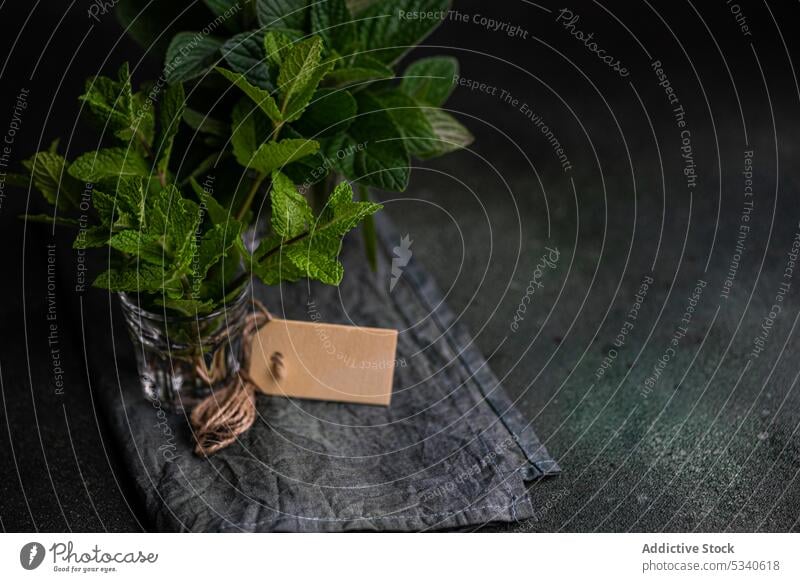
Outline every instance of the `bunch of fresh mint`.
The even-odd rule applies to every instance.
[[[189,315],[210,313],[239,290],[252,273],[268,285],[309,277],[335,286],[344,276],[338,257],[343,236],[381,208],[368,200],[367,185],[401,192],[408,183],[411,156],[426,159],[469,145],[473,137],[441,107],[452,90],[458,62],[448,57],[425,58],[409,65],[398,83],[392,66],[440,22],[407,15],[447,10],[447,0],[250,0],[205,0],[210,20],[199,32],[179,32],[168,45],[163,77],[134,91],[127,64],[121,68],[116,79],[100,76],[89,80],[81,100],[114,145],[82,154],[70,162],[56,152],[57,144],[24,163],[31,175],[16,179],[33,184],[56,209],[55,213],[34,218],[78,227],[75,248],[110,247],[110,266],[93,284],[114,292],[139,292],[153,305]],[[265,213],[270,227],[252,253],[243,242],[243,235]],[[140,39],[149,23],[143,12],[131,20]],[[140,0],[122,0],[118,8],[123,22]],[[355,201],[349,182],[331,183],[338,174],[361,188],[360,201]],[[91,223],[87,223],[87,195],[91,200]]]
[[[430,159],[469,145],[473,137],[454,117],[440,108],[450,95],[459,64],[451,57],[424,58],[410,64],[402,73],[400,82],[389,81],[400,74],[394,70],[398,61],[439,25],[450,4],[449,0],[253,0],[244,4],[238,0],[205,0],[211,12],[208,25],[197,31],[184,31],[173,36],[165,55],[165,69],[169,82],[204,81],[215,67],[223,66],[240,77],[225,72],[225,76],[260,103],[264,113],[287,138],[307,138],[320,144],[318,152],[284,168],[287,174],[299,184],[313,184],[322,181],[330,170],[358,183],[392,191],[403,191],[408,185],[411,157]],[[304,85],[305,92],[291,91],[294,81],[281,67],[291,48],[293,61],[301,59],[312,66],[306,70],[314,82]],[[269,98],[278,93],[283,101]],[[247,18],[248,10],[256,14]]]

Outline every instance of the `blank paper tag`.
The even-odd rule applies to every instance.
[[[253,339],[250,374],[264,394],[311,399],[388,406],[391,399],[397,340],[397,330],[274,319],[262,327]],[[275,352],[281,353],[285,373],[278,381],[270,370]]]

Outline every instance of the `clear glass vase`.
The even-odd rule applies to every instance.
[[[176,412],[186,411],[215,391],[227,386],[239,371],[243,346],[242,333],[245,325],[250,294],[247,287],[236,299],[211,314],[196,317],[165,315],[164,311],[156,312],[143,309],[139,304],[135,295],[119,294],[122,310],[135,351],[139,377],[146,397],[164,409]]]

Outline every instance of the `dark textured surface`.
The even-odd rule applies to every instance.
[[[741,3],[754,34],[743,38],[725,3],[573,3],[585,30],[591,30],[632,68],[631,78],[623,80],[608,71],[552,21],[552,16],[525,2],[455,2],[462,12],[490,15],[525,26],[530,38],[515,38],[450,21],[430,40],[462,59],[462,75],[505,89],[540,113],[565,147],[574,170],[566,176],[547,141],[517,109],[497,97],[458,88],[451,103],[478,137],[474,150],[417,168],[408,194],[384,197],[397,230],[414,238],[414,258],[430,272],[527,422],[531,422],[564,473],[530,488],[539,521],[491,528],[531,531],[797,530],[800,513],[800,469],[797,317],[799,283],[796,277],[762,355],[745,370],[753,342],[773,302],[799,218],[797,164],[800,97],[789,60],[799,64],[796,2]],[[66,379],[64,395],[55,395],[46,338],[46,244],[54,240],[46,226],[24,226],[13,218],[25,208],[25,196],[5,198],[0,214],[7,282],[0,305],[2,388],[0,424],[0,519],[9,530],[151,529],[102,410],[95,411],[86,368],[116,374],[115,361],[83,349],[82,330],[89,327],[108,342],[106,299],[97,293],[74,297],[74,257],[66,240],[58,237],[58,320]],[[93,29],[91,47],[77,48],[87,28],[85,12],[74,12],[58,27],[63,5],[40,3],[3,75],[2,120],[8,119],[18,87],[32,86],[31,105],[12,155],[16,161],[53,137],[71,135],[82,79],[96,71],[106,56],[138,59],[139,53],[126,42],[112,49],[119,31],[109,17]],[[660,58],[688,114],[701,184],[690,198],[684,186],[680,142],[668,104],[648,63]],[[756,192],[753,221],[729,300],[719,296],[734,253],[742,211],[744,148],[755,150]],[[685,309],[690,291],[699,277],[708,282],[692,325],[677,354],[647,398],[641,396],[642,383],[663,353]],[[594,376],[623,324],[642,278],[651,271],[655,279],[630,340],[600,382]],[[558,267],[545,273],[541,288],[516,334],[509,327],[536,265],[547,244],[562,251]],[[93,133],[75,133],[72,148],[89,147]],[[120,374],[129,373],[130,354],[117,353]],[[4,22],[16,36],[28,14]],[[53,29],[57,32],[34,72],[41,50]],[[157,63],[147,62],[142,77],[153,76]]]
[[[99,369],[93,375],[112,417],[115,437],[122,441],[127,464],[143,497],[152,521],[159,530],[220,531],[414,531],[520,520],[536,515],[524,483],[559,471],[532,431],[513,407],[467,334],[457,326],[429,276],[412,264],[390,293],[391,251],[383,247],[377,272],[370,272],[357,239],[351,239],[342,256],[349,278],[340,288],[301,284],[256,289],[255,294],[279,317],[307,321],[316,316],[325,322],[396,328],[399,334],[393,400],[390,408],[258,397],[258,420],[239,442],[205,460],[192,455],[192,438],[184,416],[168,418],[157,403],[144,402],[135,368],[122,356],[119,377]],[[129,339],[118,314],[114,346],[90,333],[88,338],[96,357],[112,359],[112,353],[130,354]]]

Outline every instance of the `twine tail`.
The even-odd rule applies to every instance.
[[[255,393],[258,388],[248,373],[252,348],[252,339],[261,327],[271,320],[271,316],[266,308],[258,301],[253,301],[260,311],[249,315],[242,334],[243,351],[240,371],[228,386],[211,394],[196,406],[189,417],[194,430],[196,442],[194,450],[195,454],[207,457],[230,445],[252,426],[256,417]],[[198,374],[205,380],[212,384],[214,374],[209,374],[204,364],[196,367]]]
[[[196,444],[193,452],[200,456],[209,456],[233,443],[237,438],[251,427],[256,418],[255,394],[249,382],[245,381],[237,382],[208,397],[197,405],[191,414],[191,422],[195,430]]]

